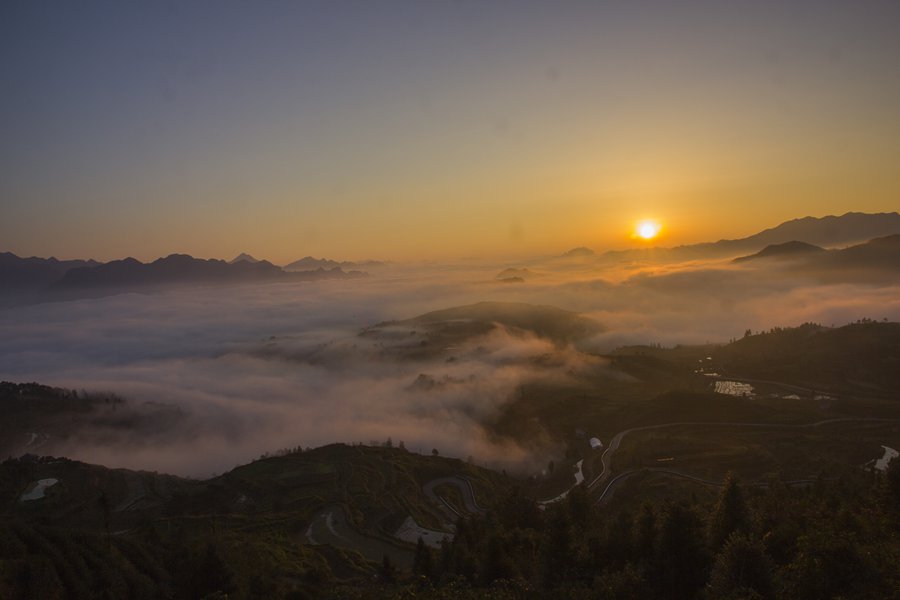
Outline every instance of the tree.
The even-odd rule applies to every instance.
[[[107,548],[111,553],[112,547],[110,524],[111,512],[111,505],[108,497],[105,491],[102,491],[98,499],[98,505],[100,509],[106,534]]]
[[[485,555],[482,568],[482,579],[484,584],[489,585],[497,579],[508,579],[513,577],[515,569],[511,561],[498,532],[495,532],[490,535],[485,551]]]
[[[200,598],[218,592],[226,594],[234,590],[234,575],[230,567],[222,558],[216,546],[212,542],[208,542],[200,555],[193,555],[186,564],[182,564],[179,578],[181,582],[180,586],[186,597]]]
[[[857,597],[856,588],[873,585],[876,580],[860,548],[861,544],[858,537],[833,527],[834,523],[821,523],[819,527],[810,531],[798,539],[797,556],[788,568],[789,589],[792,597],[806,599],[840,597]]]
[[[734,474],[730,471],[726,476],[722,490],[710,518],[708,529],[708,538],[710,546],[714,551],[720,549],[733,531],[747,531],[749,524],[748,512],[741,489]]]
[[[393,583],[396,578],[396,567],[392,563],[388,555],[384,553],[380,573],[382,580],[387,583]]]
[[[556,504],[550,508],[551,513],[547,522],[540,560],[541,564],[541,578],[545,589],[553,589],[566,580],[571,562],[571,546],[572,542],[571,527],[567,512],[562,505]]]
[[[758,597],[764,599],[770,599],[775,597],[772,575],[774,568],[761,543],[750,540],[744,533],[734,532],[729,537],[715,560],[707,590],[712,598],[739,598]]]
[[[631,563],[627,563],[622,570],[606,571],[595,580],[594,591],[599,594],[599,598],[622,600],[638,600],[655,597],[650,590],[643,573]]]
[[[432,456],[436,457],[440,454],[439,453],[438,449],[434,448],[433,448],[431,452]]]
[[[647,503],[643,504],[635,522],[634,545],[634,549],[637,560],[642,563],[647,564],[652,560],[653,553],[657,536],[657,526],[656,517],[651,506]]]
[[[680,598],[692,598],[706,581],[707,555],[702,544],[702,528],[699,518],[691,509],[682,504],[672,504],[664,511],[660,527],[657,561],[658,566],[653,575],[658,578],[657,583],[667,597]]]
[[[417,543],[412,570],[414,575],[421,575],[430,578],[433,576],[433,560],[431,551],[426,545],[421,535],[417,541]]]
[[[885,473],[885,491],[886,503],[889,508],[896,516],[900,517],[900,458],[895,458],[890,461]]]

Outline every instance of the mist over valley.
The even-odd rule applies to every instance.
[[[652,378],[636,377],[610,364],[609,357],[619,346],[723,344],[744,334],[812,322],[835,328],[860,319],[900,320],[895,247],[880,240],[814,254],[813,258],[835,255],[831,262],[797,263],[794,255],[761,269],[757,260],[723,258],[655,261],[652,254],[616,262],[603,254],[538,259],[507,267],[499,263],[390,264],[362,279],[303,281],[227,281],[211,287],[202,268],[181,276],[178,287],[160,285],[148,293],[119,292],[115,276],[101,287],[104,297],[21,305],[4,309],[0,323],[0,379],[122,397],[118,419],[95,415],[39,432],[41,422],[9,432],[3,452],[14,456],[33,449],[32,433],[42,438],[40,451],[118,467],[155,470],[200,477],[218,473],[278,448],[393,439],[424,453],[438,447],[442,453],[525,474],[542,470],[548,460],[564,455],[568,436],[551,417],[511,425],[505,421],[529,389],[540,387],[547,407],[575,388],[582,387],[596,410],[618,395],[651,398],[660,391]],[[859,264],[842,265],[841,256],[884,247],[884,257]],[[514,286],[496,285],[493,276],[506,268],[534,275]],[[62,275],[62,283],[83,271],[107,268],[99,264]],[[823,283],[821,273],[832,264],[841,265]],[[602,417],[593,423],[594,430],[609,428]]]

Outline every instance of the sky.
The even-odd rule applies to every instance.
[[[282,264],[309,255],[341,259],[424,259],[552,255],[583,244],[598,250],[648,243],[630,237],[636,221],[652,217],[664,225],[656,244],[669,245],[741,237],[799,216],[898,210],[900,203],[900,2],[890,1],[491,2],[277,2],[260,2],[3,2],[0,11],[0,250],[29,255],[108,260],[130,256],[146,261],[175,252],[229,259],[241,251]]]

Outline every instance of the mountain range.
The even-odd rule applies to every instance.
[[[365,273],[358,271],[345,271],[339,266],[327,269],[323,268],[289,272],[267,261],[254,259],[248,255],[241,255],[231,262],[215,259],[200,259],[184,254],[173,254],[146,264],[131,257],[105,263],[78,260],[62,261],[55,259],[21,258],[11,253],[1,253],[0,258],[0,281],[4,293],[0,297],[0,304],[12,304],[108,295],[131,291],[146,291],[172,285],[202,285],[281,281],[295,281],[363,277]]]
[[[71,269],[65,273],[61,279],[52,285],[53,289],[60,290],[98,286],[123,287],[136,287],[175,283],[194,282],[198,283],[256,281],[284,278],[287,273],[266,261],[255,262],[241,261],[230,263],[214,259],[199,259],[183,254],[173,254],[149,263],[143,263],[133,258],[128,258],[90,267],[82,267]]]
[[[357,277],[365,274],[353,269],[383,266],[379,261],[349,262],[308,256],[281,267],[242,252],[230,262],[214,259],[199,259],[183,254],[173,254],[149,263],[130,258],[103,263],[92,260],[59,260],[55,258],[23,258],[4,251],[0,256],[0,304],[8,304],[139,290],[174,284],[240,283],[285,280]],[[870,214],[850,212],[840,216],[806,217],[789,221],[744,238],[667,248],[616,250],[596,255],[589,248],[579,247],[565,253],[561,259],[577,257],[606,261],[650,257],[657,261],[671,261],[744,255],[737,262],[745,262],[767,257],[805,257],[793,267],[816,270],[819,275],[854,270],[896,270],[899,263],[897,238],[900,234],[900,216],[897,212]],[[497,278],[502,281],[521,282],[527,278],[525,270],[506,270]],[[861,241],[866,242],[839,250],[826,251],[823,247],[847,246]]]
[[[849,212],[840,216],[806,217],[785,222],[777,226],[747,237],[733,240],[722,240],[712,243],[704,243],[674,248],[673,250],[704,253],[709,252],[721,257],[731,252],[752,251],[771,245],[797,241],[825,247],[844,246],[894,234],[900,233],[900,216],[897,212],[868,214],[864,213]]]
[[[865,281],[881,282],[886,280],[885,275],[895,275],[886,281],[896,281],[896,274],[900,274],[900,234],[894,234],[840,249],[827,250],[818,246],[801,242],[793,242],[771,245],[754,254],[736,258],[732,262],[747,264],[776,260],[784,265],[789,272],[809,275],[826,282]]]
[[[605,259],[619,259],[640,258],[652,255],[653,259],[659,261],[672,261],[721,258],[756,252],[768,246],[796,242],[827,247],[845,246],[900,233],[900,216],[897,212],[883,213],[866,213],[848,212],[841,216],[807,217],[791,220],[744,238],[723,240],[666,248],[648,248],[608,251],[599,256]],[[580,248],[567,252],[564,256],[586,256],[585,249]]]
[[[328,269],[341,268],[346,269],[369,268],[383,266],[384,262],[373,260],[369,260],[360,262],[344,261],[336,261],[324,258],[315,258],[311,256],[307,256],[288,264],[283,267],[285,271],[305,271],[319,269]]]
[[[10,252],[1,252],[0,257],[0,281],[5,290],[26,289],[47,286],[63,277],[68,270],[84,267],[90,268],[101,264],[93,260],[58,260],[54,256],[46,259],[34,257],[22,258]]]

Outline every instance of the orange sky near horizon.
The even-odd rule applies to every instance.
[[[178,6],[74,5],[63,2],[0,5],[0,73],[7,85],[0,99],[0,203],[0,250],[25,255],[111,260],[131,256],[146,261],[177,252],[228,260],[242,251],[281,265],[307,255],[344,260],[408,260],[474,257],[509,259],[558,254],[580,245],[599,251],[648,245],[669,246],[744,237],[797,217],[898,210],[900,200],[900,4],[875,2],[755,3],[688,2],[608,3],[405,3],[387,1],[379,4],[289,3],[263,9],[237,2]],[[635,222],[656,219],[664,227],[653,241],[632,238]]]

